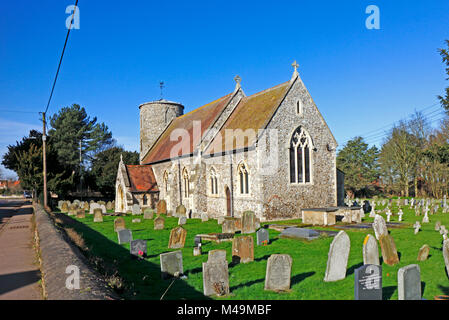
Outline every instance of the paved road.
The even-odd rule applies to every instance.
[[[33,238],[31,221],[33,210],[30,202],[19,199],[0,199],[0,300],[35,300],[42,299],[41,292],[38,282],[41,278],[33,245]]]

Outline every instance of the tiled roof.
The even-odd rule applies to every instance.
[[[151,166],[147,165],[126,165],[126,167],[130,183],[130,192],[155,192],[159,191],[155,177]]]
[[[172,157],[176,157],[191,154],[195,146],[199,143],[202,136],[206,130],[210,127],[226,106],[232,97],[232,93],[231,93],[223,97],[190,112],[184,115],[174,119],[145,157],[142,162],[146,164],[170,159]],[[183,139],[183,144],[180,144],[181,138],[179,140],[171,141],[170,137],[175,129],[184,129],[189,135],[191,139]],[[193,127],[194,121],[201,121],[201,134],[193,134]],[[172,149],[177,151],[175,155],[171,155]]]
[[[241,100],[231,115],[220,130],[220,134],[217,135],[204,153],[207,154],[229,151],[251,146],[254,144],[257,137],[257,131],[266,127],[266,126],[281,102],[290,87],[290,82],[286,82],[279,85],[255,94],[244,98]],[[243,131],[250,129],[256,134],[249,135],[243,139],[226,139],[226,130],[237,130],[239,129]]]

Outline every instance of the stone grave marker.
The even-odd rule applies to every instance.
[[[115,219],[114,220],[114,231],[117,232],[120,230],[125,229],[126,229],[125,221],[124,218],[120,217]]]
[[[71,205],[70,204],[68,214],[69,216],[73,216],[77,214],[78,207],[75,203]]]
[[[221,216],[217,218],[217,222],[220,226],[224,221],[226,219],[222,216]]]
[[[229,219],[225,219],[222,224],[222,233],[235,233],[235,223],[234,221]]]
[[[443,241],[443,246],[442,250],[443,252],[443,256],[447,273],[449,274],[449,240],[447,239]]]
[[[90,205],[87,201],[85,202],[83,207],[84,211],[88,211],[89,213],[90,209]]]
[[[186,217],[186,210],[185,206],[181,204],[182,205],[177,206],[175,211],[178,217],[182,217],[180,216]]]
[[[130,241],[130,254],[139,258],[145,258],[147,255],[147,242],[148,241],[144,240],[136,239],[138,240],[134,240]]]
[[[320,234],[320,233],[315,230],[311,229],[303,228],[291,227],[283,230],[279,236],[281,238],[286,238],[304,240],[313,240],[319,238]]]
[[[194,256],[198,256],[202,255],[201,243],[199,246],[195,246],[193,250],[193,254]]]
[[[226,250],[217,249],[215,250],[210,250],[208,253],[208,262],[210,262],[215,263],[213,262],[227,261],[226,258]]]
[[[423,261],[427,260],[427,259],[429,255],[430,249],[429,245],[425,244],[419,249],[417,260],[419,261]]]
[[[85,214],[84,209],[78,209],[76,215],[77,218],[85,218]]]
[[[385,234],[388,235],[388,231],[385,220],[384,219],[381,215],[377,214],[375,215],[374,221],[372,225],[375,233],[376,239],[379,240],[380,236]]]
[[[144,211],[144,217],[142,218],[147,219],[153,219],[154,215],[154,211],[152,209],[148,208],[147,207]]]
[[[141,209],[139,205],[140,204],[133,204],[132,209],[132,215],[140,215],[141,213]]]
[[[335,237],[332,242],[329,249],[327,265],[324,280],[326,282],[336,281],[340,280],[345,279],[348,260],[350,249],[350,241],[349,237],[346,232],[340,231]]]
[[[419,231],[421,227],[421,226],[419,222],[420,221],[416,221],[414,225],[413,224],[414,230],[414,234],[416,235]]]
[[[106,210],[109,210],[107,211],[112,210],[114,209],[112,205],[112,202],[110,201],[109,200],[106,204]]]
[[[167,279],[174,276],[178,277],[178,276],[183,274],[183,270],[182,251],[176,251],[160,254],[160,259],[161,273],[162,279]]]
[[[402,220],[403,212],[401,208],[398,213],[399,218],[398,221],[401,222]]]
[[[257,240],[257,244],[258,246],[263,245],[268,245],[269,241],[269,233],[267,229],[261,228],[256,232]]]
[[[439,231],[441,226],[441,222],[439,221],[437,221],[435,225],[435,226],[434,230],[437,231]]]
[[[187,220],[188,219],[184,216],[180,216],[178,219],[178,225],[185,225]]]
[[[379,241],[381,248],[382,255],[383,259],[383,262],[391,266],[396,264],[399,263],[399,258],[397,252],[396,246],[392,237],[388,234],[384,234],[380,236]]]
[[[265,283],[264,290],[282,291],[286,291],[290,289],[291,279],[292,259],[290,255],[286,254],[272,254],[268,259],[267,263]]]
[[[207,214],[206,213],[202,213],[201,216],[201,217],[202,222],[207,222],[209,218]]]
[[[163,230],[164,228],[165,223],[165,219],[162,217],[158,217],[154,219],[154,230]]]
[[[171,230],[170,235],[169,241],[168,248],[174,249],[183,248],[185,244],[185,240],[187,232],[185,229],[180,226],[177,227]]]
[[[355,300],[382,300],[382,269],[380,265],[367,264],[363,266],[355,269],[355,282],[354,286],[355,290]]]
[[[93,214],[95,209],[101,209],[99,204],[95,203],[92,203],[90,206],[89,214]]]
[[[223,296],[229,294],[230,291],[229,286],[229,280],[228,265],[226,261],[210,262],[209,261],[202,264],[203,276],[203,291],[205,296],[214,296],[212,295]]]
[[[254,212],[250,211],[245,211],[242,216],[242,234],[246,234],[253,233],[256,231],[256,218]]]
[[[166,214],[167,212],[167,208],[166,201],[164,200],[159,200],[157,203],[157,213],[158,215],[162,214]]]
[[[252,236],[242,236],[233,239],[232,244],[232,258],[233,262],[238,263],[246,263],[254,261],[254,245]]]
[[[99,208],[98,208],[94,210],[94,220],[92,221],[97,222],[103,222],[103,213],[101,209]]]
[[[421,300],[421,284],[420,269],[417,264],[413,264],[402,268],[398,269],[398,300]]]
[[[141,223],[141,219],[137,218],[136,219],[132,219],[132,223]]]
[[[117,231],[118,239],[118,243],[121,244],[128,243],[132,241],[133,240],[132,235],[132,234],[131,230],[127,229],[121,229]]]
[[[364,265],[372,264],[375,265],[380,265],[379,253],[377,239],[376,241],[375,237],[370,234],[368,234],[365,238],[363,244],[363,261]]]

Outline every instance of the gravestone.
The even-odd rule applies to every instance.
[[[413,264],[402,268],[398,269],[398,300],[421,300],[421,284],[420,269],[417,264]]]
[[[112,210],[114,209],[112,205],[112,202],[110,201],[109,200],[106,204],[106,210],[109,210],[107,211]]]
[[[158,217],[154,219],[154,230],[163,230],[164,228],[165,223],[165,219],[161,217]]]
[[[65,202],[63,200],[59,200],[58,203],[57,207],[61,210],[62,204]]]
[[[118,230],[117,234],[118,236],[118,243],[121,244],[128,243],[132,241],[133,240],[132,235],[132,234],[131,230],[127,229],[120,229],[122,230]]]
[[[373,209],[371,209],[369,217],[372,218],[373,218],[377,215],[376,214],[374,207],[371,208]]]
[[[376,214],[374,221],[372,225],[373,228],[375,233],[376,239],[379,240],[380,236],[383,235],[387,234],[388,236],[388,231],[385,220],[384,219],[381,215]]]
[[[257,240],[257,244],[258,246],[263,245],[268,245],[269,241],[269,233],[267,229],[261,228],[256,232]]]
[[[222,216],[221,216],[217,218],[217,222],[220,226],[224,221],[226,219]]]
[[[437,221],[435,225],[435,231],[439,231],[441,226],[441,222],[439,221]]]
[[[69,216],[73,216],[77,214],[78,206],[75,204],[73,204],[69,206],[68,216],[69,214]]]
[[[126,229],[125,221],[124,218],[120,217],[115,219],[114,220],[114,231],[117,232],[120,230],[125,229]]]
[[[340,231],[335,237],[332,242],[329,249],[327,265],[324,280],[326,282],[336,281],[344,279],[346,275],[346,271],[350,249],[350,240],[348,235],[344,231]]]
[[[188,219],[184,216],[180,216],[178,219],[178,225],[185,225],[187,220]]]
[[[195,246],[193,251],[193,255],[195,256],[199,256],[203,254],[202,253],[201,245],[197,246]]]
[[[399,218],[398,221],[401,222],[402,220],[403,212],[401,208],[398,213]]]
[[[147,207],[144,211],[144,217],[142,218],[147,219],[153,219],[154,215],[154,211],[152,209],[148,208]]]
[[[210,262],[215,263],[213,262],[227,261],[226,258],[226,250],[217,249],[215,250],[210,250],[208,253],[208,262]]]
[[[254,212],[250,211],[245,211],[242,216],[242,234],[246,234],[253,233],[256,231],[256,218]]]
[[[98,208],[94,210],[94,220],[92,221],[97,222],[103,222],[103,214],[101,209],[99,208]]]
[[[272,254],[268,259],[267,263],[265,283],[264,290],[282,291],[286,291],[290,289],[291,279],[292,259],[290,255],[286,254]]]
[[[141,219],[135,218],[137,219],[132,219],[132,223],[140,223],[141,221]]]
[[[420,221],[416,221],[414,225],[413,224],[414,230],[414,234],[416,235],[419,231],[421,227],[421,226],[419,222]]]
[[[365,200],[363,204],[363,207],[362,207],[365,214],[370,212],[372,210],[372,206],[370,204],[368,200]]]
[[[304,240],[313,240],[319,238],[320,234],[320,233],[315,230],[311,229],[301,228],[291,227],[283,230],[279,236],[281,238],[286,238]]]
[[[235,233],[235,223],[234,221],[229,219],[225,219],[222,224],[222,233]]]
[[[383,260],[384,263],[391,266],[396,264],[399,263],[399,259],[397,251],[396,246],[393,239],[390,235],[386,234],[387,235],[381,235],[379,239],[379,243],[380,243]]]
[[[373,235],[369,234],[365,237],[363,244],[363,261],[364,265],[372,264],[373,265],[380,265],[379,253],[377,241]]]
[[[240,263],[246,263],[254,261],[254,245],[252,236],[244,236],[238,237],[233,239],[232,244],[232,258],[233,262]]]
[[[136,239],[138,240],[134,240],[130,241],[130,254],[139,258],[145,258],[147,255],[147,242],[146,240],[142,240]]]
[[[354,285],[355,295],[355,300],[382,300],[382,269],[380,265],[367,264],[363,266],[355,269],[355,281]]]
[[[443,246],[442,250],[443,252],[443,256],[447,273],[449,276],[449,239],[448,241],[447,239],[443,241]]]
[[[95,209],[101,209],[99,204],[95,203],[92,203],[90,206],[89,214],[93,214]]]
[[[180,226],[177,227],[171,230],[170,235],[169,241],[168,248],[174,249],[183,248],[185,244],[185,240],[187,232],[185,229]]]
[[[202,213],[201,216],[201,217],[202,222],[207,222],[209,218],[207,214],[206,213]]]
[[[181,204],[182,205],[177,206],[175,211],[178,217],[182,217],[180,216],[186,217],[186,210],[185,206]]]
[[[157,213],[158,215],[162,214],[166,214],[167,212],[167,208],[166,201],[164,200],[159,200],[157,203]]]
[[[100,205],[100,209],[101,209],[103,214],[106,214],[107,212],[106,208],[104,204],[102,204]]]
[[[139,205],[140,204],[133,204],[132,209],[132,215],[140,215],[141,213],[141,209]]]
[[[417,260],[419,261],[423,261],[427,260],[427,259],[429,255],[430,249],[429,245],[425,244],[419,250]]]
[[[212,296],[214,295],[221,296],[229,294],[230,291],[229,286],[229,280],[228,265],[226,261],[210,262],[209,261],[202,264],[203,276],[203,292],[205,296]]]
[[[84,209],[78,209],[76,215],[77,218],[85,218],[85,214]]]
[[[202,241],[201,236],[196,235],[194,238],[194,247],[200,246],[202,242],[200,241]]]
[[[162,279],[166,279],[174,276],[178,276],[182,274],[183,274],[183,270],[182,251],[173,251],[175,252],[171,252],[160,254],[160,259],[161,273]]]
[[[88,202],[87,201],[85,202],[83,207],[84,211],[90,211],[90,206]]]

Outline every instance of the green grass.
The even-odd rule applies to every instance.
[[[346,230],[351,240],[351,245],[346,278],[340,281],[330,283],[323,280],[326,267],[329,247],[333,238],[325,237],[309,242],[290,239],[280,239],[277,231],[269,230],[271,243],[267,246],[255,246],[254,255],[255,261],[245,264],[229,265],[229,280],[231,295],[213,299],[292,299],[345,300],[354,298],[354,270],[363,264],[362,249],[364,239],[367,233],[374,234],[372,229],[364,230]],[[161,280],[159,254],[175,250],[167,249],[170,230],[177,226],[177,218],[166,218],[164,230],[153,230],[153,220],[145,220],[140,216],[142,223],[132,223],[133,216],[125,216],[126,227],[132,230],[134,239],[148,239],[148,258],[139,261],[130,257],[128,244],[119,245],[113,227],[115,217],[104,216],[104,223],[93,223],[93,215],[86,214],[86,219],[73,219],[69,226],[82,235],[91,254],[102,257],[104,261],[115,266],[126,283],[128,289],[121,295],[125,299],[159,299],[170,284],[171,280]],[[400,255],[400,263],[395,266],[382,265],[384,299],[397,299],[397,272],[399,268],[411,264],[418,264],[421,269],[421,280],[423,284],[423,298],[432,300],[436,295],[449,294],[449,281],[445,271],[445,266],[442,251],[442,237],[434,228],[435,222],[440,221],[449,228],[449,214],[441,214],[429,215],[430,224],[423,224],[420,232],[415,236],[412,227],[415,221],[422,221],[422,216],[416,217],[410,209],[403,209],[403,228],[389,228]],[[213,219],[202,223],[200,219],[189,219],[184,227],[187,231],[186,244],[182,250],[184,273],[189,277],[185,280],[177,280],[167,293],[163,299],[209,299],[203,296],[202,275],[202,262],[207,261],[207,251],[215,249],[226,249],[227,259],[231,263],[231,241],[219,244],[208,242],[203,243],[203,254],[197,257],[193,256],[194,235],[202,233],[221,232],[221,226]],[[288,254],[293,258],[291,291],[284,293],[276,293],[264,290],[264,284],[267,260],[270,255],[276,253]],[[426,243],[431,247],[429,259],[422,262],[417,261],[418,249]],[[280,224],[293,223],[300,224],[300,220],[273,222]],[[398,222],[398,216],[393,215],[390,222]],[[373,222],[367,214],[363,222]],[[394,205],[391,211],[396,214],[398,210]],[[331,227],[319,229],[338,230]],[[382,208],[376,205],[376,210]]]

